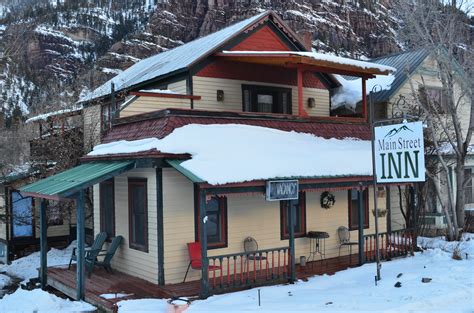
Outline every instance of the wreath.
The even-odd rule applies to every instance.
[[[334,195],[328,191],[326,191],[321,194],[320,203],[322,208],[327,209],[331,208],[334,204],[335,204],[336,200]]]

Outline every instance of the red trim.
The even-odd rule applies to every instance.
[[[226,248],[228,245],[228,225],[227,220],[228,216],[227,207],[227,197],[223,196],[212,196],[211,199],[216,197],[219,204],[220,215],[221,221],[221,241],[213,243],[207,243],[207,249],[211,249]],[[200,242],[200,197],[199,189],[196,185],[195,190],[195,207],[196,205],[195,214],[195,230],[196,228],[195,237],[195,241]]]
[[[304,110],[303,103],[303,72],[301,68],[299,66],[296,71],[297,71],[297,79],[298,99],[298,115],[301,116],[308,116],[307,112]]]
[[[148,253],[149,249],[148,243],[148,195],[147,178],[128,178],[128,213],[129,235],[129,248]],[[132,221],[132,218],[134,214],[133,209],[134,209],[133,200],[133,195],[132,188],[135,184],[144,188],[144,218],[144,227],[143,231],[144,241],[144,245],[133,242],[133,230],[134,225]]]
[[[358,221],[354,224],[353,225],[352,216],[352,208],[353,210],[352,203],[352,194],[353,189],[349,190],[348,191],[348,200],[349,226],[349,230],[358,230]],[[365,204],[364,225],[364,229],[370,228],[369,227],[369,196],[368,189],[363,190],[363,195]],[[358,206],[356,209],[358,210]]]
[[[137,92],[133,91],[128,94],[136,96],[153,97],[169,98],[178,99],[186,99],[197,100],[201,100],[201,96],[190,95],[182,94],[158,93],[160,92],[142,92],[144,91]]]
[[[159,158],[186,159],[190,159],[192,155],[186,154],[180,154],[162,153],[156,150],[149,150],[142,152],[135,153],[117,154],[112,154],[97,156],[85,156],[80,158],[81,163],[85,163],[94,161],[115,160],[133,159],[150,158]]]
[[[300,213],[301,227],[301,231],[295,233],[295,238],[304,237],[306,234],[306,192],[299,192],[299,204],[300,210],[296,213]],[[286,205],[287,201],[280,201],[280,209],[281,231],[281,239],[289,239],[289,231],[287,227],[288,223],[287,218],[287,209]]]
[[[263,64],[247,63],[230,61],[222,59],[218,59],[201,69],[196,75],[200,77],[220,78],[227,79],[242,80],[250,82],[259,82],[292,86],[297,86],[297,74],[295,70],[281,66],[268,64]],[[308,71],[302,75],[302,81],[303,87],[309,88],[328,89],[313,73]]]

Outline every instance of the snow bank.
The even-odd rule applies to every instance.
[[[387,313],[410,312],[425,313],[442,312],[471,313],[474,306],[474,276],[472,272],[474,265],[474,257],[459,261],[451,259],[451,254],[437,248],[418,253],[414,256],[382,263],[381,275],[382,279],[375,287],[374,280],[376,269],[375,264],[367,264],[363,266],[339,272],[332,276],[324,275],[310,278],[308,282],[298,282],[293,285],[284,285],[260,288],[261,292],[261,307],[258,306],[258,291],[255,289],[210,297],[206,300],[194,301],[186,313],[206,312],[257,312],[262,313],[285,312],[382,312]],[[474,248],[474,240],[470,240],[465,242],[469,250]],[[422,283],[422,277],[432,278],[430,283]],[[393,286],[398,282],[402,283],[400,289]]]
[[[133,141],[118,141],[97,146],[87,155],[92,156],[114,154],[133,153],[155,149],[165,153],[179,154],[188,153],[192,155],[192,159],[185,161],[180,165],[210,184],[219,184],[290,177],[310,177],[363,176],[372,174],[371,155],[371,146],[369,141],[365,141],[353,139],[326,139],[309,134],[290,132],[267,128],[254,126],[232,124],[218,125],[206,125],[191,124],[175,129],[172,133],[163,139],[151,138]]]
[[[11,278],[9,276],[2,274],[0,274],[0,289],[2,289],[7,286],[11,284]]]
[[[463,233],[461,241],[451,241],[453,242],[445,241],[445,237],[436,237],[432,238],[426,237],[417,237],[417,243],[421,248],[426,249],[438,249],[452,254],[455,249],[458,249],[462,258],[466,258],[466,252],[469,258],[474,258],[474,234],[470,233]]]
[[[29,291],[21,289],[17,289],[13,294],[7,295],[2,299],[0,301],[0,312],[95,312],[96,308],[88,303],[76,301],[71,301],[67,299],[60,298],[47,292],[37,289]]]
[[[136,300],[127,300],[121,301],[117,303],[119,313],[127,313],[148,312],[166,312],[167,308],[167,300],[163,299],[138,299]]]
[[[336,89],[335,94],[331,98],[331,109],[335,109],[344,106],[355,110],[356,104],[362,100],[362,82],[360,78],[352,80],[348,80],[343,77],[339,75],[335,75],[337,79],[342,85]],[[383,90],[389,90],[395,78],[395,76],[391,74],[386,76],[378,75],[374,78],[366,80],[366,95],[370,94],[370,93],[375,85],[381,85],[381,90],[378,87],[377,92]]]
[[[10,275],[17,277],[25,281],[34,278],[38,277],[38,270],[37,270],[40,266],[40,252],[36,252],[24,257],[20,258],[14,261],[9,265],[0,266],[0,270],[5,272]],[[47,260],[48,266],[55,266],[64,265],[68,264],[72,253],[72,249],[76,246],[75,240],[72,244],[65,249],[60,250],[53,248],[48,252],[47,256]]]

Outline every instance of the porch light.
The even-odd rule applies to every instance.
[[[308,102],[307,104],[309,108],[314,108],[316,105],[315,98],[311,97],[309,99],[308,97]]]
[[[222,90],[217,90],[217,101],[221,102],[224,101],[224,91]]]

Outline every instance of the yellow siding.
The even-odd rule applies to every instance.
[[[158,283],[158,272],[157,259],[158,255],[157,246],[157,226],[156,203],[156,182],[155,169],[150,168],[148,169],[136,169],[115,177],[115,234],[124,236],[124,240],[113,259],[112,266],[119,271],[147,280],[154,283]],[[128,177],[141,178],[147,178],[148,198],[148,253],[129,248],[128,198]],[[94,234],[100,233],[100,211],[99,207],[100,201],[99,185],[94,185]]]
[[[120,112],[120,117],[126,117],[138,114],[150,112],[162,109],[173,108],[184,108],[189,109],[191,108],[189,99],[178,99],[159,97],[148,97],[141,96],[134,101]]]
[[[189,262],[186,243],[194,241],[194,215],[193,186],[184,176],[171,169],[164,169],[163,174],[164,206],[165,270],[165,280],[167,284],[181,282]],[[280,240],[280,202],[266,202],[263,194],[228,195],[228,248],[208,250],[210,256],[223,254],[243,252],[243,240],[248,236],[254,237],[258,242],[260,249],[274,248],[288,245],[288,240]],[[348,226],[348,216],[347,191],[335,191],[336,201],[335,206],[328,210],[321,208],[319,202],[320,192],[307,192],[307,230],[327,231],[331,237],[326,240],[326,257],[338,257],[338,248],[337,227],[342,226]],[[309,238],[297,238],[296,243],[296,257],[298,263],[300,256],[309,254]],[[366,234],[375,233],[374,217],[370,208],[370,228],[365,230]],[[199,279],[200,275],[199,271],[192,270],[188,276],[190,280]],[[386,218],[379,218],[381,232],[386,231]],[[378,202],[380,208],[385,208],[385,198],[381,197]],[[351,231],[351,239],[357,240],[358,231]],[[372,194],[370,192],[370,207],[373,207]],[[347,254],[349,250],[343,249],[341,254]]]
[[[199,109],[225,111],[242,111],[242,84],[261,85],[289,88],[292,88],[292,102],[293,114],[297,114],[298,104],[298,96],[297,87],[293,86],[238,80],[215,78],[193,76],[193,91],[194,95],[203,97],[202,99],[194,101],[194,108]],[[303,93],[303,98],[304,107],[308,114],[312,116],[329,116],[329,91],[324,89],[304,88]],[[220,102],[216,101],[216,96],[217,90],[224,90],[224,101]],[[307,108],[307,102],[310,97],[316,98],[316,108]]]
[[[168,89],[181,94],[187,94],[187,91],[186,80],[183,80],[176,82],[168,84],[167,90]]]
[[[100,105],[94,105],[84,108],[83,112],[84,126],[84,148],[86,153],[92,150],[94,146],[100,143],[101,113],[101,109]]]

